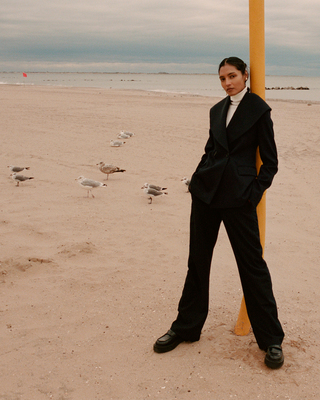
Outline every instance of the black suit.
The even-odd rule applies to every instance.
[[[268,268],[262,256],[256,208],[265,190],[270,186],[277,171],[277,152],[274,140],[273,125],[270,115],[270,107],[257,95],[248,92],[243,97],[226,129],[226,119],[230,101],[229,96],[210,109],[210,136],[205,148],[205,152],[191,180],[190,187],[192,198],[192,207],[190,223],[190,248],[187,277],[179,305],[179,315],[170,328],[185,340],[195,341],[200,338],[201,330],[208,314],[209,296],[209,280],[212,255],[221,222],[224,223],[237,263],[251,325],[260,348],[265,350],[269,345],[282,343],[284,335],[281,325],[278,319],[276,303],[273,295],[271,279]],[[263,165],[257,175],[256,162],[256,154],[258,146]]]

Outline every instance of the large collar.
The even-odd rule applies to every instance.
[[[266,111],[270,110],[270,107],[259,96],[248,91],[242,99],[226,129],[226,119],[228,110],[230,103],[230,96],[227,97],[215,105],[210,112],[210,128],[212,133],[215,138],[224,148],[228,150],[227,131],[230,142],[236,139],[251,128]]]
[[[226,119],[229,106],[231,101],[229,96],[224,99],[211,108],[210,113],[210,126],[211,132],[214,137],[224,148],[228,150],[228,144],[226,132]]]

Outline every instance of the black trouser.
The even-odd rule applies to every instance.
[[[256,210],[248,201],[243,207],[221,209],[213,208],[193,196],[190,224],[190,248],[188,264],[188,271],[181,299],[179,303],[177,320],[173,322],[171,329],[186,341],[194,341],[199,340],[202,328],[207,317],[209,304],[209,280],[211,263],[213,251],[218,235],[220,224],[224,223],[237,263],[241,281],[248,314],[255,337],[260,348],[266,350],[269,345],[282,343],[284,335],[278,316],[276,302],[273,294],[271,278],[267,265],[262,256],[262,249],[260,241],[258,222]]]

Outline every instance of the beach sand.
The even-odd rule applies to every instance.
[[[265,256],[271,273],[281,321],[286,334],[283,344],[285,363],[282,369],[274,371],[264,366],[265,353],[259,350],[252,332],[242,337],[234,334],[242,293],[236,265],[225,231],[221,229],[212,264],[210,310],[200,341],[180,344],[174,351],[161,355],[153,352],[153,342],[167,331],[175,317],[187,269],[190,197],[181,181],[184,176],[190,177],[201,158],[208,136],[209,108],[220,99],[195,96],[149,92],[54,87],[0,86],[1,117],[1,149],[0,286],[1,294],[0,317],[1,356],[0,371],[0,399],[113,400],[167,399],[194,400],[256,399],[307,400],[320,398],[319,375],[320,241],[319,236],[320,104],[270,101],[279,155],[279,171],[267,193],[267,222]],[[96,188],[93,199],[74,181],[80,175],[106,183],[108,187]],[[154,198],[151,205],[140,187],[146,182],[167,187],[168,195]],[[9,165],[30,166],[21,174],[35,177],[17,186],[10,176]],[[127,171],[106,177],[95,165],[101,161],[114,164]],[[136,133],[120,148],[110,147],[110,140],[116,138],[121,129]]]

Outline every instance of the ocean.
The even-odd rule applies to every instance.
[[[217,75],[213,74],[199,74],[137,73],[85,73],[63,72],[55,73],[48,72],[42,73],[28,72],[25,77],[22,72],[0,72],[0,84],[21,85],[40,85],[68,87],[82,87],[124,89],[165,92],[224,98],[225,94],[221,86]],[[266,99],[311,102],[320,102],[320,77],[286,76],[266,76],[266,95]],[[303,88],[301,91],[296,88]]]

